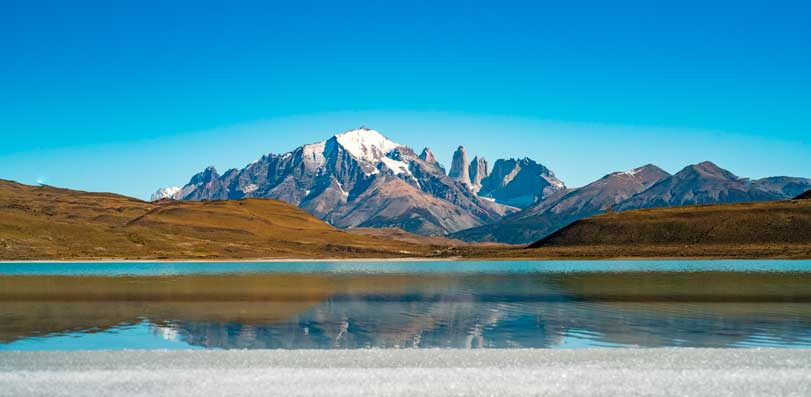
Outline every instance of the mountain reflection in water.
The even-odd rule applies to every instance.
[[[0,348],[13,349],[22,342],[35,349],[38,343],[61,337],[106,334],[113,338],[125,338],[136,324],[149,327],[150,332],[138,338],[170,338],[191,346],[210,348],[255,348],[314,349],[441,347],[460,348],[556,348],[606,346],[665,347],[669,346],[714,347],[780,346],[785,347],[811,347],[811,272],[759,273],[710,271],[706,272],[653,272],[498,274],[455,273],[439,274],[336,274],[324,273],[222,274],[151,276],[37,276],[16,275],[0,277]],[[90,342],[77,348],[96,349]]]

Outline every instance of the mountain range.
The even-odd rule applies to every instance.
[[[501,220],[484,227],[477,227],[451,234],[450,237],[468,241],[493,241],[518,244],[536,241],[577,220],[611,211],[624,211],[636,209],[692,205],[767,201],[791,199],[798,193],[811,188],[811,179],[788,177],[772,177],[752,181],[735,175],[710,162],[704,162],[690,165],[673,175],[651,164],[628,171],[614,172],[581,188],[563,191],[519,212],[505,217]]]
[[[551,171],[529,159],[497,162],[499,173],[486,176],[486,160],[478,158],[468,165],[463,147],[458,151],[451,172],[447,174],[430,149],[426,147],[418,156],[412,148],[393,142],[378,132],[364,127],[335,135],[324,141],[302,146],[288,153],[266,155],[242,169],[231,169],[220,175],[213,166],[193,176],[186,186],[161,189],[152,196],[153,200],[164,198],[187,200],[241,199],[250,197],[273,198],[292,203],[339,228],[372,227],[393,227],[424,235],[441,235],[494,222],[564,187]],[[471,167],[477,184],[487,188],[486,194],[477,194],[470,179]],[[545,171],[533,174],[533,170]]]
[[[651,164],[630,170],[611,173],[583,187],[570,189],[547,167],[529,158],[496,160],[491,171],[485,158],[476,156],[469,162],[464,146],[457,147],[448,173],[427,146],[417,155],[413,149],[390,140],[377,131],[363,127],[334,135],[326,140],[302,146],[285,154],[267,154],[242,169],[231,169],[220,175],[214,167],[209,167],[192,177],[185,186],[159,189],[153,196],[153,200],[168,198],[179,200],[231,200],[254,197],[279,199],[295,205],[339,228],[396,228],[422,235],[444,235],[465,241],[522,244],[538,240],[577,220],[610,211],[703,204],[767,201],[793,198],[811,188],[811,179],[781,176],[754,180],[738,177],[710,162],[690,165],[673,175]]]

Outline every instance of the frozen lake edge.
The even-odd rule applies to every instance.
[[[811,395],[811,349],[704,349],[670,348],[665,349],[592,349],[570,350],[517,349],[465,350],[437,349],[373,350],[298,350],[150,351],[0,352],[0,395],[197,395],[201,394],[298,395],[587,395]]]

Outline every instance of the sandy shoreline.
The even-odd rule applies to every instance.
[[[808,395],[811,391],[811,351],[779,349],[701,349],[457,350],[428,349],[424,350],[355,350],[155,351],[41,352],[0,352],[0,395],[209,395],[213,394],[270,395],[560,395]]]

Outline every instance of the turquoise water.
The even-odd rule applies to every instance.
[[[353,262],[147,263],[0,263],[0,350],[207,349],[496,348],[671,347],[766,347],[811,348],[811,261],[498,261],[466,262],[442,261],[394,262]]]
[[[0,263],[0,276],[5,275],[164,275],[187,274],[270,273],[398,273],[536,273],[581,272],[674,271],[684,272],[705,271],[758,272],[811,272],[811,260],[631,260],[625,261],[604,260],[600,261],[310,261],[276,262],[131,262],[43,263],[30,262],[16,263]]]

